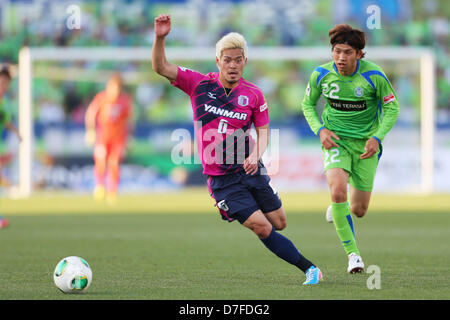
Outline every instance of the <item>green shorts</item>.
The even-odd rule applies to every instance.
[[[326,150],[322,145],[323,155],[324,171],[333,168],[339,168],[343,169],[349,173],[349,184],[358,190],[372,192],[374,180],[378,164],[381,148],[371,157],[367,159],[360,159],[360,155],[365,152],[364,148],[368,139],[357,139],[340,137],[340,140],[336,141],[339,146],[338,148],[334,147],[328,150]]]

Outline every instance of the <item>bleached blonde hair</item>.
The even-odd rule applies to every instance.
[[[224,50],[231,49],[241,49],[245,60],[246,57],[247,58],[248,49],[246,41],[244,37],[240,34],[235,32],[231,32],[222,37],[216,44],[216,56],[219,60],[220,59]]]

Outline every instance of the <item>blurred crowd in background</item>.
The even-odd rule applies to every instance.
[[[320,149],[316,148],[316,138],[307,125],[300,108],[307,83],[314,68],[328,60],[279,61],[250,59],[252,47],[295,47],[321,46],[330,50],[328,31],[338,23],[347,23],[366,32],[368,46],[430,46],[436,54],[437,124],[440,130],[436,140],[440,145],[438,161],[448,158],[450,143],[447,132],[450,128],[450,74],[449,31],[450,4],[448,0],[217,0],[48,0],[0,0],[0,62],[11,66],[13,78],[5,105],[17,116],[18,96],[17,68],[19,52],[24,46],[56,48],[73,47],[144,47],[150,49],[154,40],[153,21],[161,12],[172,15],[172,30],[166,41],[167,47],[213,47],[221,36],[231,31],[241,32],[248,41],[250,57],[243,76],[261,88],[268,102],[272,128],[279,128],[282,133],[280,167],[276,183],[280,188],[307,189],[327,188],[322,174]],[[125,89],[133,98],[136,129],[130,142],[121,180],[122,190],[164,190],[184,185],[205,184],[198,162],[176,165],[171,158],[172,148],[178,142],[170,140],[173,132],[177,127],[192,131],[192,113],[189,100],[184,93],[170,86],[166,80],[151,70],[150,55],[148,61],[68,61],[62,62],[38,61],[33,64],[34,158],[34,184],[36,188],[65,188],[90,191],[93,187],[92,152],[84,143],[84,114],[95,94],[104,89],[108,76],[119,70],[123,76]],[[398,177],[394,187],[404,190],[420,183],[419,157],[404,157],[404,154],[419,154],[420,85],[418,60],[373,60],[383,68],[396,90],[401,106],[400,116],[396,124],[398,135],[390,134],[388,140],[398,144],[384,157],[383,168],[377,175],[380,190],[393,188],[390,177]],[[6,154],[10,165],[2,169],[1,181],[18,182],[17,163],[11,162],[17,152],[17,141],[8,136],[5,143],[0,143],[0,154]],[[218,70],[213,55],[209,61],[170,61],[205,73]],[[449,175],[450,166],[443,160],[436,165],[436,185],[442,190],[450,190],[448,179],[438,179]],[[367,22],[374,13],[372,5],[379,7],[380,24],[373,29]],[[183,152],[194,160],[193,141],[187,140]],[[71,20],[78,13],[79,20]]]
[[[367,32],[367,46],[432,46],[437,54],[437,99],[438,109],[447,111],[441,119],[450,121],[450,83],[449,28],[450,4],[447,0],[416,0],[290,0],[280,1],[258,0],[211,1],[203,0],[141,0],[77,1],[81,15],[81,29],[68,29],[66,23],[68,15],[66,11],[71,2],[42,0],[10,0],[0,2],[0,59],[2,63],[17,64],[19,50],[24,46],[42,47],[111,46],[151,46],[153,41],[153,18],[161,13],[170,13],[173,20],[172,31],[167,40],[167,46],[213,46],[223,34],[234,30],[244,34],[250,46],[328,46],[328,31],[336,24],[346,22]],[[141,81],[125,82],[127,90],[133,95],[137,122],[158,123],[190,121],[189,101],[183,94],[167,85],[166,81],[152,73],[150,63],[134,62],[125,63],[107,62],[91,63],[69,61],[61,64],[40,62],[35,66],[34,90],[36,121],[46,123],[67,121],[82,124],[85,109],[95,94],[105,86],[100,77],[94,80],[84,77],[70,81],[50,76],[54,67],[88,70],[118,70],[125,72],[139,72]],[[274,121],[301,118],[300,104],[307,81],[318,61],[280,62],[250,62],[244,76],[262,88],[271,107],[271,117]],[[402,99],[402,104],[416,108],[419,115],[418,68],[406,63],[386,63],[382,65]],[[369,30],[366,24],[368,15],[367,7],[374,4],[380,7],[381,28]],[[193,61],[186,66],[205,72],[217,71],[213,56],[210,63],[200,63]],[[12,104],[17,104],[17,81],[13,81],[9,97]]]

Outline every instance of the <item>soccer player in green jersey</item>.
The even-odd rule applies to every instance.
[[[5,128],[14,133],[19,137],[19,140],[21,140],[21,137],[16,127],[12,121],[10,113],[6,110],[5,106],[5,102],[4,95],[8,91],[11,80],[11,76],[9,72],[8,68],[4,67],[0,70],[0,136]],[[0,214],[0,229],[9,225],[8,220],[4,218]]]
[[[399,107],[396,95],[392,86],[382,69],[375,64],[364,60],[365,33],[346,24],[340,24],[329,31],[333,60],[316,68],[310,78],[302,105],[304,115],[313,132],[319,136],[322,145],[324,169],[331,194],[331,203],[327,211],[327,220],[334,223],[337,233],[348,256],[348,273],[364,272],[364,264],[357,247],[351,213],[363,218],[368,208],[378,162],[382,152],[382,141],[395,124],[399,111]],[[322,93],[326,101],[321,122],[315,108]],[[347,194],[349,189],[349,200]]]

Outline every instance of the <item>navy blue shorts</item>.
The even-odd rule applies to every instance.
[[[250,215],[259,209],[265,214],[280,208],[282,204],[277,192],[270,186],[270,177],[265,174],[261,174],[261,169],[265,170],[265,167],[259,169],[257,173],[253,175],[247,175],[243,170],[238,173],[234,174],[219,176],[208,176],[208,185],[210,194],[215,200],[220,213],[223,219],[231,222],[237,219],[241,224],[245,222]]]

